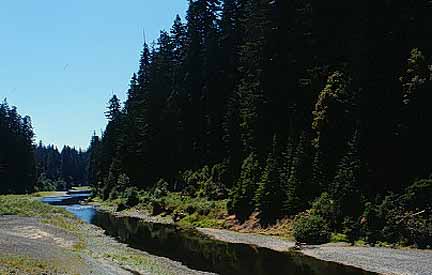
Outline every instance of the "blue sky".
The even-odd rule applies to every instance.
[[[143,28],[148,42],[157,38],[160,30],[170,28],[177,13],[183,18],[187,7],[187,0],[78,0],[69,1],[49,0],[15,0],[2,2],[0,13],[0,98],[7,98],[10,105],[16,105],[20,113],[30,115],[37,135],[36,141],[41,140],[46,144],[55,144],[61,147],[65,144],[78,147],[87,148],[91,135],[95,129],[99,133],[106,125],[104,114],[106,103],[114,91],[124,100],[131,74],[137,70],[139,56],[143,42]]]

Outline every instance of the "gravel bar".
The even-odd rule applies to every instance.
[[[377,248],[369,247],[353,247],[347,244],[330,244],[318,246],[306,246],[300,251],[305,255],[310,256],[325,261],[333,262],[362,269],[368,271],[386,275],[432,275],[432,250],[404,249]],[[210,237],[218,240],[233,243],[242,243],[271,249],[282,252],[291,249],[295,247],[295,243],[276,237],[245,233],[241,233],[225,230],[199,228],[198,230]]]
[[[212,229],[204,228],[198,228],[197,230],[202,233],[214,239],[221,241],[232,243],[239,243],[252,245],[260,247],[268,248],[276,251],[283,252],[295,247],[295,243],[291,241],[284,240],[277,237],[261,235],[257,234],[245,233],[240,233],[227,230]]]
[[[353,266],[368,271],[388,275],[432,275],[432,251],[428,250],[408,249],[372,248],[374,247],[356,247],[336,245],[321,245],[323,246],[308,247],[301,251],[306,255],[322,260],[340,263],[346,265]]]

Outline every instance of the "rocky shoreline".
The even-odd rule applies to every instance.
[[[385,275],[432,275],[432,251],[428,250],[408,249],[400,249],[365,247],[355,247],[345,243],[336,243],[317,246],[305,246],[298,251],[303,254],[320,260],[332,262],[354,267],[367,271]],[[235,243],[243,243],[271,249],[282,252],[290,250],[295,248],[295,243],[281,239],[277,237],[265,236],[254,234],[233,232],[228,230],[208,229],[198,228],[199,231],[215,239],[226,242]]]
[[[346,243],[338,243],[316,246],[305,246],[297,252],[321,260],[341,264],[358,268],[367,271],[385,275],[432,275],[432,251],[428,250],[380,248],[352,246]],[[213,239],[230,243],[239,243],[268,248],[277,251],[282,252],[291,250],[295,248],[295,242],[283,239],[279,237],[262,235],[251,233],[241,233],[233,231],[221,229],[203,228],[197,228],[198,231]],[[117,216],[126,216],[139,218],[152,223],[173,223],[173,221],[167,217],[155,217],[151,216],[146,213],[135,210],[131,210],[123,212],[116,212],[112,209],[105,209],[102,211],[107,211]]]

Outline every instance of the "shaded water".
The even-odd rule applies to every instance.
[[[108,213],[98,212],[93,206],[73,205],[63,206],[67,210],[82,220],[100,227],[105,230],[107,234],[134,248],[142,250],[154,255],[165,257],[178,261],[193,269],[227,275],[331,275],[369,275],[374,274],[349,267],[317,260],[297,253],[283,253],[264,248],[255,247],[250,245],[226,243],[210,239],[195,230],[181,228],[174,225],[167,225],[148,223],[136,218],[124,217],[116,217]]]
[[[107,213],[97,212],[92,223],[106,230],[107,234],[115,237],[122,242],[128,244],[132,247],[146,251],[151,254],[165,257],[179,261],[193,269],[227,275],[276,275],[280,274],[289,275],[366,275],[370,273],[332,263],[324,262],[296,253],[283,253],[264,248],[241,244],[234,244],[217,241],[208,238],[195,230],[188,230],[172,225],[167,225],[148,223],[136,218],[122,217],[115,217]]]

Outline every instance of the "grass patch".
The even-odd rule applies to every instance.
[[[139,198],[140,204],[130,209],[151,214],[153,212],[155,216],[168,217],[178,217],[177,222],[183,226],[188,226],[211,228],[225,228],[225,219],[227,216],[227,200],[215,201],[210,201],[205,198],[193,198],[189,196],[184,196],[179,193],[168,193],[167,195],[157,198],[148,192],[140,192]],[[103,201],[98,197],[92,198],[92,203],[96,204],[102,209],[109,211],[115,211],[118,209],[118,205],[125,205],[125,198]],[[155,208],[159,209],[155,212]]]
[[[366,246],[366,242],[363,240],[359,240],[355,241],[355,246]]]
[[[181,217],[178,224],[199,227],[224,228],[224,220],[227,215],[227,201],[210,201],[205,198],[194,198],[187,196],[183,196],[178,193],[168,193],[167,195],[157,200],[159,205],[163,208],[163,214]],[[152,212],[152,199],[145,195],[143,204]]]
[[[331,237],[330,242],[333,243],[343,242],[350,243],[350,242],[347,235],[346,234],[338,233],[332,233]]]
[[[5,196],[0,196],[0,215],[12,215],[26,217],[40,217],[43,223],[50,224],[73,233],[79,233],[79,226],[82,222],[74,217],[73,215],[62,208],[49,205],[41,202],[32,196],[24,195],[7,195]]]
[[[109,200],[103,200],[99,197],[93,197],[95,198],[91,198],[91,202],[90,200],[89,204],[97,205],[102,209],[109,212],[114,211],[116,210],[119,204],[123,202],[121,199]]]
[[[47,197],[56,196],[61,194],[64,192],[52,191],[45,191],[43,192],[37,192],[32,194],[32,196],[39,198],[43,197]]]
[[[57,274],[62,273],[55,266],[51,265],[48,261],[36,260],[30,258],[14,256],[8,257],[2,256],[0,259],[0,274],[26,274],[30,275],[51,274]]]
[[[39,201],[35,198],[27,195],[7,195],[5,196],[0,196],[0,215],[12,215],[28,217],[37,217],[50,218],[54,215],[65,216],[63,217],[73,218],[73,215],[62,208],[58,207],[51,206],[43,203]]]
[[[264,235],[275,236],[282,238],[287,240],[294,241],[293,233],[292,232],[293,228],[292,227],[292,222],[294,222],[290,219],[287,218],[280,220],[274,225],[268,227],[262,228],[258,228],[250,231],[253,233],[256,233]]]
[[[183,226],[191,226],[203,228],[222,228],[224,225],[224,220],[213,218],[206,216],[199,215],[198,213],[194,213],[190,215],[187,215],[186,217],[179,221],[179,224]]]
[[[75,186],[77,187],[72,187],[71,190],[80,191],[90,191],[88,192],[92,191],[91,187],[89,186]]]
[[[60,216],[56,215],[58,216],[47,217],[49,218],[43,218],[42,221],[43,223],[50,224],[63,229],[70,232],[75,233],[79,233],[80,228],[79,226],[82,222],[78,219]]]
[[[130,254],[126,252],[121,253],[119,252],[113,252],[109,253],[103,254],[103,258],[113,261],[120,265],[128,270],[134,270],[144,273],[148,274],[163,275],[167,275],[176,274],[175,270],[170,270],[169,267],[165,266],[156,260],[152,258],[141,255]]]
[[[84,240],[83,239],[79,239],[81,240],[77,243],[73,245],[72,249],[76,252],[80,252],[86,249],[87,247],[87,246]]]

